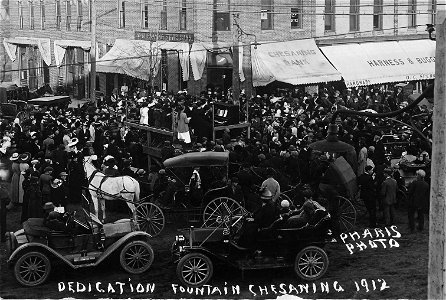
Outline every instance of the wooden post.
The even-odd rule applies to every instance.
[[[433,116],[433,144],[431,174],[430,207],[429,230],[429,253],[428,276],[428,299],[446,299],[446,275],[445,271],[446,267],[445,249],[446,221],[446,159],[446,104],[445,100],[446,96],[446,72],[445,68],[446,60],[446,32],[445,15],[446,13],[444,5],[438,5],[436,25],[435,84],[434,96],[435,102]]]
[[[234,29],[233,38],[232,58],[233,62],[233,66],[232,87],[232,97],[233,103],[234,103],[239,100],[240,90],[239,68],[239,42],[238,29],[235,25],[235,20],[233,25]],[[233,17],[238,19],[238,15],[236,16]]]

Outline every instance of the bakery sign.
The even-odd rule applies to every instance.
[[[135,39],[139,40],[156,41],[182,42],[193,43],[194,41],[194,34],[190,33],[165,32],[159,32],[139,31],[135,31]]]

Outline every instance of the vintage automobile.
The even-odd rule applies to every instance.
[[[15,276],[18,282],[25,286],[36,286],[45,282],[49,277],[52,265],[56,262],[62,262],[74,269],[97,266],[104,261],[114,255],[119,255],[119,261],[122,268],[132,274],[139,274],[149,270],[155,256],[153,250],[149,243],[151,236],[145,232],[137,231],[135,222],[131,219],[124,219],[108,224],[103,224],[93,215],[82,209],[82,211],[63,214],[63,221],[65,225],[65,230],[52,230],[44,225],[44,218],[32,218],[25,222],[22,230],[6,233],[8,256],[8,266],[14,269]]]
[[[214,264],[221,263],[227,266],[231,266],[242,271],[251,270],[282,268],[292,267],[299,278],[309,281],[316,280],[322,277],[328,269],[329,260],[324,248],[325,244],[333,241],[329,228],[330,224],[330,215],[324,208],[317,209],[311,222],[300,228],[288,228],[282,219],[278,219],[268,228],[260,230],[255,251],[241,247],[237,243],[237,235],[232,229],[236,223],[246,219],[246,215],[234,218],[230,216],[217,227],[201,228],[191,228],[182,230],[182,234],[176,236],[172,249],[173,260],[177,265],[176,273],[181,283],[190,287],[199,287],[210,281],[214,271]]]

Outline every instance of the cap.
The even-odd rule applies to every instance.
[[[291,205],[290,204],[288,200],[282,200],[281,203],[281,207],[283,208],[287,208]]]
[[[51,202],[46,202],[43,207],[44,210],[53,210],[55,207],[55,205]]]
[[[19,155],[16,151],[15,154],[14,152],[10,158],[11,161],[14,161],[18,159],[19,157]]]

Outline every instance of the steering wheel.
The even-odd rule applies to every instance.
[[[74,217],[76,213],[76,211],[74,211],[70,213],[68,212],[67,211],[64,215],[65,220],[66,218],[65,224],[65,228],[67,228],[68,229],[70,224],[74,218]]]

